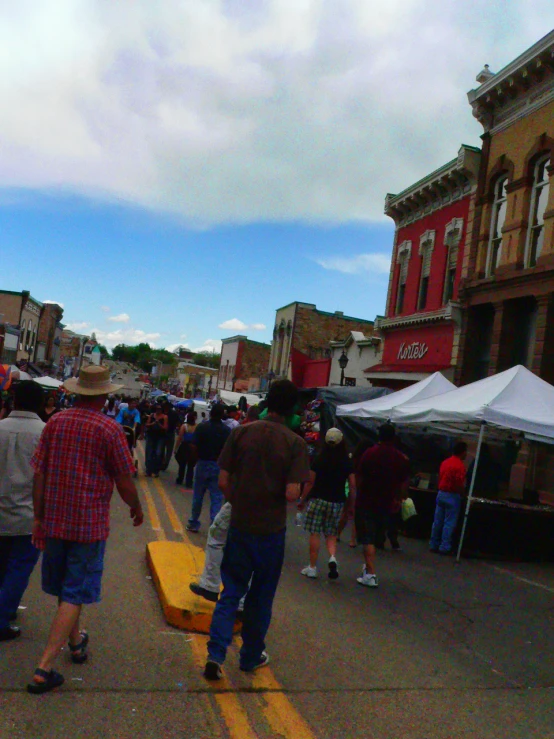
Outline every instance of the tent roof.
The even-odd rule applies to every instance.
[[[521,431],[529,435],[546,440],[554,439],[554,387],[520,365],[505,371],[435,397],[406,404],[395,413],[395,422],[406,424],[448,424],[464,426],[475,425],[485,422],[499,427]]]
[[[345,405],[340,405],[337,409],[337,416],[341,416],[387,420],[394,417],[396,408],[405,404],[433,397],[455,389],[454,385],[439,372],[435,373],[417,383],[396,392],[371,400]]]

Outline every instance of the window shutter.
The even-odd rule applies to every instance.
[[[422,270],[421,277],[429,277],[431,268],[432,246],[429,242],[424,245],[422,256]]]

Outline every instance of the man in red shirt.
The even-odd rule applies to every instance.
[[[357,470],[357,488],[355,514],[355,523],[358,543],[362,544],[365,564],[361,576],[356,579],[359,584],[366,587],[379,587],[374,567],[376,543],[384,540],[390,515],[393,511],[397,501],[404,497],[410,473],[408,458],[396,448],[395,428],[390,424],[385,424],[379,428],[379,444],[369,448],[362,457]]]
[[[467,443],[458,441],[454,446],[453,455],[441,463],[439,474],[439,481],[435,512],[430,544],[430,550],[435,553],[446,555],[450,554],[452,550],[452,540],[456,527],[461,506],[462,497],[465,493],[466,469],[463,461],[467,455]]]
[[[52,669],[52,663],[67,641],[71,660],[79,665],[87,660],[88,635],[78,627],[82,605],[99,602],[105,545],[109,530],[109,511],[114,482],[122,499],[129,507],[134,526],[142,525],[143,513],[133,480],[134,466],[125,435],[120,425],[102,413],[108,394],[119,390],[121,386],[111,384],[107,367],[94,365],[82,369],[78,379],[66,380],[65,388],[80,397],[76,406],[53,417],[45,428],[31,462],[34,472],[33,499],[34,509],[33,542],[37,548],[44,550],[42,565],[42,589],[58,598],[58,609],[51,628],[46,648],[32,681],[27,687],[30,693],[44,693],[63,684],[64,677]]]

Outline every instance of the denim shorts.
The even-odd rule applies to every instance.
[[[356,510],[355,515],[355,523],[357,540],[358,544],[365,546],[371,545],[375,546],[381,543],[385,540],[389,517],[388,513],[375,512],[363,510]]]
[[[48,537],[42,561],[42,588],[45,593],[55,596],[61,601],[76,605],[91,604],[101,601],[101,582],[104,563],[105,541],[100,541],[89,543],[82,543]]]

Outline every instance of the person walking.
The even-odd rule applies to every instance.
[[[220,469],[218,465],[218,458],[231,432],[223,423],[224,409],[222,405],[214,405],[211,409],[209,422],[197,425],[191,444],[191,452],[197,459],[193,485],[193,495],[191,513],[186,529],[190,532],[197,533],[200,528],[200,517],[205,493],[208,491],[210,495],[210,524],[213,522],[223,503],[223,494],[218,483]]]
[[[158,477],[162,465],[165,442],[165,436],[168,426],[167,416],[163,412],[162,408],[160,404],[156,404],[152,413],[148,416],[145,427],[146,444],[145,455],[146,476]]]
[[[109,510],[114,483],[122,500],[128,505],[134,527],[143,523],[143,512],[133,480],[134,465],[123,430],[117,423],[102,412],[107,395],[121,388],[110,382],[109,369],[103,366],[92,365],[81,369],[79,376],[66,381],[66,388],[79,396],[75,407],[58,415],[47,424],[31,462],[35,472],[33,492],[34,510],[33,543],[44,550],[42,565],[42,590],[58,599],[58,609],[50,630],[47,645],[27,690],[35,694],[44,693],[62,685],[65,678],[51,667],[63,645],[68,642],[70,659],[79,665],[87,660],[89,635],[79,629],[82,606],[100,601],[105,547],[109,532]]]
[[[396,436],[394,427],[390,424],[384,424],[379,429],[379,443],[366,451],[361,458],[357,471],[358,487],[356,498],[355,523],[358,543],[363,546],[364,564],[361,577],[356,578],[359,585],[375,588],[379,586],[378,579],[375,573],[375,562],[376,544],[384,540],[390,516],[395,507],[396,501],[405,497],[410,471],[408,459],[396,446]]]
[[[163,411],[167,418],[167,430],[164,439],[164,445],[162,453],[162,459],[161,470],[163,471],[167,470],[172,457],[175,445],[175,439],[177,431],[180,425],[180,421],[179,414],[169,401],[166,401],[163,406]]]
[[[341,520],[346,502],[346,483],[348,483],[348,507],[353,515],[355,502],[355,477],[352,463],[349,457],[342,432],[337,428],[330,428],[325,435],[325,444],[313,465],[309,483],[305,485],[298,506],[299,511],[304,509],[305,501],[309,499],[303,528],[310,534],[309,543],[309,565],[302,570],[301,574],[309,578],[318,578],[317,563],[322,536],[324,536],[329,556],[328,567],[328,577],[333,580],[339,577],[336,549]]]
[[[21,599],[26,589],[31,575],[41,553],[32,543],[33,513],[33,470],[30,463],[45,425],[39,416],[43,405],[43,391],[39,384],[33,381],[22,381],[15,387],[14,396],[15,408],[8,417],[0,421],[0,641],[7,641],[20,636],[21,630],[9,623],[15,619]]]
[[[227,650],[232,640],[234,623],[240,600],[247,593],[244,605],[240,662],[241,671],[251,672],[269,663],[269,657],[265,650],[265,638],[270,625],[273,601],[280,577],[284,557],[287,502],[295,502],[300,494],[300,485],[310,479],[309,457],[305,442],[285,425],[285,418],[293,411],[298,399],[298,391],[289,380],[273,382],[267,398],[269,411],[267,419],[234,429],[219,458],[220,469],[219,484],[232,508],[231,521],[221,567],[223,589],[212,618],[204,676],[211,681],[221,677]]]
[[[46,424],[55,414],[59,412],[58,408],[56,406],[56,401],[53,395],[49,395],[46,402],[39,415],[41,419]]]
[[[463,496],[465,492],[466,472],[464,461],[467,455],[467,443],[458,441],[454,446],[452,456],[442,462],[439,472],[439,480],[435,511],[430,543],[430,551],[444,555],[449,555],[452,551],[452,543],[460,511]]]
[[[185,488],[190,489],[193,487],[193,478],[196,461],[191,446],[197,425],[196,420],[197,416],[195,412],[191,412],[187,414],[185,422],[179,430],[175,455],[176,460],[179,466],[179,470],[176,480],[176,484],[182,485],[184,481]]]

